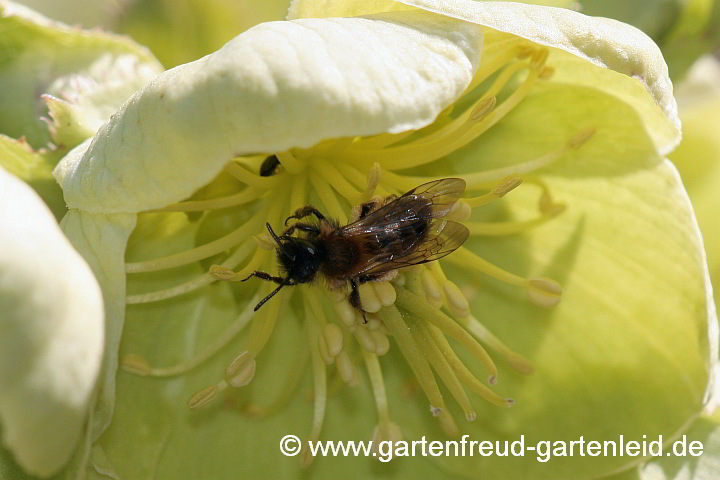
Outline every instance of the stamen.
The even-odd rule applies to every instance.
[[[195,356],[174,366],[166,367],[150,367],[146,360],[138,355],[132,354],[123,357],[120,362],[122,369],[141,376],[168,377],[182,374],[200,365],[209,359],[221,350],[246,327],[253,315],[253,309],[256,303],[263,297],[256,293],[243,310],[238,316],[219,337],[209,344],[201,349]]]
[[[314,395],[314,402],[312,426],[308,441],[315,442],[319,440],[325,416],[327,400],[327,381],[326,368],[320,356],[317,344],[314,340],[318,339],[318,332],[314,325],[308,322],[308,334],[310,338],[311,352],[311,362],[313,375]],[[301,466],[307,467],[311,464],[314,458],[309,452],[309,449],[304,449],[301,459]]]
[[[458,357],[441,331],[436,327],[432,325],[428,325],[428,333],[444,356],[461,382],[468,386],[474,393],[490,403],[500,406],[508,406],[509,399],[504,399],[498,395],[476,378]]]
[[[256,363],[255,359],[250,357],[247,351],[235,357],[232,361],[226,368],[226,382],[233,387],[239,388],[248,385],[254,377],[256,368]]]
[[[253,173],[236,163],[231,161],[225,167],[225,171],[237,180],[249,186],[259,188],[265,190],[275,188],[286,180],[280,175],[265,177]]]
[[[348,327],[352,327],[355,323],[355,312],[352,306],[348,302],[345,297],[340,301],[333,303],[333,307],[338,317],[344,325]]]
[[[468,315],[464,317],[457,318],[457,321],[463,325],[467,330],[479,340],[486,344],[490,348],[501,356],[517,371],[524,374],[532,374],[533,368],[530,362],[520,354],[512,350],[494,335],[480,322],[473,315]]]
[[[383,304],[376,293],[376,292],[369,283],[363,283],[358,286],[358,290],[362,307],[364,311],[372,313],[376,313],[382,308]]]
[[[395,290],[391,284],[386,281],[381,282],[373,282],[369,285],[371,285],[378,299],[382,306],[390,306],[395,302],[396,298],[396,294]]]
[[[284,152],[280,152],[276,153],[278,159],[286,171],[294,175],[300,174],[306,169],[307,163],[297,158],[291,153],[288,151]]]
[[[187,201],[172,204],[164,208],[148,211],[151,212],[180,212],[203,211],[208,211],[226,208],[245,204],[261,198],[265,192],[255,188],[247,188],[240,192],[232,195],[205,200]]]
[[[417,379],[430,402],[431,410],[435,416],[439,415],[444,409],[444,403],[440,392],[429,365],[422,352],[413,338],[402,316],[395,306],[391,306],[382,309],[379,313],[381,319],[392,334],[400,349],[403,355],[407,360]]]
[[[356,382],[356,377],[355,368],[351,361],[349,356],[344,349],[335,359],[335,363],[337,370],[345,384],[350,386],[354,386]]]
[[[487,236],[501,236],[522,233],[547,222],[561,213],[565,210],[565,205],[561,204],[555,204],[544,212],[538,217],[532,220],[520,221],[494,222],[465,222],[472,235]]]
[[[420,347],[432,366],[463,410],[468,421],[475,421],[476,414],[460,382],[447,361],[433,340],[429,337],[429,333],[421,320],[411,318],[408,322],[413,337]]]
[[[496,123],[525,97],[537,76],[537,72],[532,70],[525,81],[498,108],[492,110],[496,103],[493,98],[519,70],[527,68],[527,64],[518,62],[506,67],[476,106],[462,114],[447,125],[420,140],[405,145],[377,150],[348,151],[342,154],[342,158],[350,162],[367,162],[368,158],[385,165],[387,169],[396,170],[409,168],[429,163],[441,158],[465,145]]]
[[[368,329],[364,327],[354,329],[354,334],[356,339],[360,345],[365,351],[369,352],[374,353],[376,349],[375,343],[373,337]]]
[[[179,253],[151,260],[139,262],[126,263],[125,268],[126,273],[133,273],[157,271],[189,264],[216,255],[232,248],[237,245],[260,229],[267,216],[267,210],[261,209],[248,221],[232,232],[218,239],[198,247]]]
[[[345,208],[341,206],[334,192],[330,186],[321,176],[315,175],[311,175],[309,179],[324,206],[330,214],[343,224],[347,224],[347,216],[345,212]]]
[[[497,377],[497,369],[494,363],[483,347],[464,329],[459,325],[440,311],[430,305],[423,297],[401,287],[397,287],[398,298],[396,304],[416,316],[426,320],[436,326],[444,333],[453,338],[468,349],[483,365],[488,372],[490,377]],[[394,331],[391,332],[395,335]]]
[[[463,200],[457,200],[453,205],[448,213],[446,217],[449,220],[457,222],[465,222],[470,218],[472,211],[471,207],[468,203]]]
[[[495,181],[504,177],[511,175],[518,175],[532,172],[549,165],[557,161],[570,151],[582,147],[595,133],[595,128],[587,128],[582,130],[570,139],[566,144],[559,148],[546,154],[531,160],[506,167],[475,173],[459,176],[467,182],[467,190],[480,189],[489,182]]]
[[[216,398],[218,394],[226,389],[228,385],[226,381],[223,380],[217,384],[207,387],[194,394],[188,401],[188,407],[193,410],[201,408],[209,404]]]
[[[381,173],[381,169],[379,163],[374,163],[368,173],[367,180],[367,187],[363,193],[361,197],[361,202],[359,203],[364,203],[370,200],[374,195],[379,183]]]
[[[536,305],[548,308],[556,306],[560,301],[562,296],[563,290],[559,284],[553,280],[545,277],[529,278],[527,281],[528,294],[531,301]]]
[[[363,350],[362,353],[366,368],[370,381],[374,396],[378,414],[378,424],[390,424],[389,410],[387,400],[382,372],[379,361],[377,356],[373,354]]]
[[[239,271],[236,272],[224,263],[220,265],[214,265],[210,267],[209,275],[218,280],[229,281],[241,281],[247,278],[250,274],[256,270],[258,270],[268,257],[270,252],[267,250],[257,248],[253,257],[248,263],[248,264]]]
[[[167,299],[182,295],[196,290],[214,282],[217,279],[209,273],[205,273],[195,278],[177,286],[144,294],[128,295],[126,298],[126,304],[136,304],[149,303]],[[253,242],[245,242],[233,252],[233,254],[220,265],[225,268],[233,269],[248,256],[254,247]]]
[[[508,193],[519,186],[523,182],[523,178],[516,174],[512,174],[502,179],[494,185],[489,193],[477,197],[461,199],[462,201],[471,207],[476,207],[483,206],[492,202],[493,201],[503,197]]]
[[[437,280],[432,274],[430,270],[423,268],[421,275],[421,283],[428,302],[434,309],[440,308],[444,302],[444,294]]]
[[[357,191],[340,173],[332,164],[321,158],[315,158],[313,161],[313,166],[314,174],[322,176],[327,179],[328,183],[339,193],[347,200],[349,204],[354,205],[362,202],[362,193]]]

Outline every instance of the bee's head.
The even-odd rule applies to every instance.
[[[301,238],[292,237],[288,238],[283,238],[277,250],[278,261],[285,272],[288,278],[296,283],[306,283],[312,281],[320,266],[322,255],[321,250],[313,242]]]

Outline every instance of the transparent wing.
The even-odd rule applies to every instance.
[[[351,237],[362,246],[361,259],[348,277],[379,274],[395,269],[436,260],[454,251],[469,237],[469,231],[463,225],[443,219],[463,192],[465,188],[465,181],[458,178],[446,178],[420,185],[400,197],[353,223],[341,228],[337,234]]]

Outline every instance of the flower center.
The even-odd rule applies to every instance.
[[[285,288],[254,314],[253,307],[277,286],[255,280],[256,292],[222,337],[189,360],[173,367],[151,367],[143,357],[128,354],[121,362],[124,369],[140,375],[167,376],[183,374],[217,353],[250,324],[247,347],[229,364],[222,379],[191,397],[189,407],[195,409],[208,404],[227,388],[240,388],[253,380],[258,357],[271,336],[281,311],[287,307],[292,295],[298,296],[309,347],[293,367],[293,378],[277,403],[267,407],[250,403],[244,409],[249,415],[270,415],[289,398],[303,376],[308,350],[314,381],[314,417],[310,440],[318,440],[323,422],[327,395],[326,369],[333,364],[345,384],[356,385],[358,364],[365,364],[378,411],[377,440],[395,439],[400,429],[391,422],[379,358],[391,349],[391,338],[407,360],[430,405],[432,414],[440,417],[441,425],[450,435],[459,432],[454,420],[448,413],[436,379],[446,386],[470,422],[477,417],[465,389],[496,405],[512,406],[513,400],[499,396],[485,384],[496,384],[497,369],[484,344],[521,373],[531,373],[531,364],[489,332],[473,314],[461,287],[448,278],[440,260],[402,269],[393,280],[363,283],[357,288],[365,318],[348,302],[348,292],[331,291],[319,282],[306,286]],[[187,265],[222,254],[222,260],[199,277],[167,289],[127,297],[127,304],[154,302],[191,292],[217,281],[240,281],[256,271],[277,272],[276,243],[265,231],[265,222],[279,228],[290,214],[310,202],[343,225],[349,222],[351,209],[376,197],[400,194],[437,177],[415,176],[404,173],[431,164],[471,142],[497,124],[527,96],[536,82],[552,77],[553,69],[546,66],[548,49],[534,47],[513,38],[490,47],[473,81],[461,99],[444,111],[432,125],[417,131],[324,141],[313,147],[232,159],[215,181],[192,198],[151,213],[178,212],[204,216],[222,209],[246,209],[252,215],[233,231],[190,250],[161,258],[125,264],[129,276]],[[511,167],[459,175],[466,181],[468,195],[455,203],[447,218],[466,224],[472,236],[499,236],[523,233],[559,215],[566,206],[554,201],[546,184],[531,174],[585,144],[595,132],[591,127],[580,131],[554,150]],[[563,289],[554,281],[545,277],[524,278],[499,268],[463,246],[442,260],[474,276],[479,272],[527,291],[531,302],[549,308],[559,303]],[[500,200],[523,183],[539,188],[538,216],[527,220],[490,223],[470,220],[472,210]],[[448,342],[448,336],[470,352],[488,373],[487,383],[479,380],[462,362]],[[233,193],[205,198],[225,184],[233,185]]]

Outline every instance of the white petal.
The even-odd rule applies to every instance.
[[[103,349],[103,305],[100,290],[90,269],[64,236],[50,211],[27,185],[0,169],[0,305],[2,316],[0,323],[0,418],[3,445],[13,453],[18,463],[28,472],[40,476],[48,476],[59,470],[72,455],[85,424],[92,393],[100,366]]]
[[[576,57],[560,65],[553,61],[556,72],[554,80],[589,86],[618,97],[633,107],[644,119],[648,133],[653,140],[659,153],[665,155],[680,142],[680,123],[666,64],[658,47],[649,37],[634,27],[614,20],[587,16],[571,10],[523,3],[464,0],[400,0],[393,2],[386,0],[375,0],[367,3],[363,0],[345,0],[341,2],[331,2],[330,14],[335,15],[353,15],[395,9],[402,4],[463,20],[528,39],[536,43],[566,51]],[[295,15],[315,15],[324,17],[327,0],[294,0],[290,9],[290,19]]]
[[[71,206],[94,212],[133,212],[159,207],[185,198],[212,179],[232,156],[258,152],[277,152],[293,147],[309,147],[324,139],[402,131],[427,125],[468,86],[482,51],[482,31],[476,25],[418,11],[387,14],[370,18],[314,19],[262,24],[237,37],[218,52],[160,75],[127,103],[98,133],[84,156],[79,161],[59,167],[57,177],[64,186],[66,202]]]

